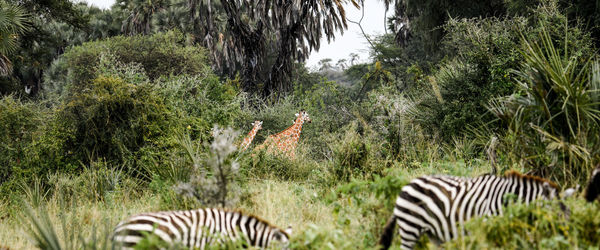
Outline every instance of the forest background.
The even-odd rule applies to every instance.
[[[344,7],[360,8],[365,2],[336,0],[286,1],[119,0],[107,10],[65,0],[0,0],[0,243],[15,249],[40,248],[62,249],[109,248],[111,229],[122,219],[139,212],[218,206],[244,209],[283,227],[293,225],[292,249],[373,248],[401,187],[414,177],[425,174],[472,176],[512,169],[550,179],[564,188],[585,184],[594,166],[600,162],[600,65],[597,58],[600,41],[600,4],[596,1],[570,0],[492,0],[488,1],[386,0],[379,2],[389,10],[387,34],[366,37],[371,61],[361,64],[353,57],[340,61],[322,60],[317,71],[309,71],[304,63],[310,53],[349,25]],[[503,216],[468,222],[471,234],[445,244],[452,248],[584,248],[600,246],[600,217],[598,203],[587,204],[577,197],[567,200],[572,216],[562,217],[556,202],[530,205],[512,204]],[[303,128],[295,160],[253,149],[240,152],[233,149],[256,119],[264,122],[252,145],[260,145],[267,136],[287,128],[302,108],[313,120]],[[434,247],[425,238],[418,247]],[[147,247],[161,243],[146,241]]]

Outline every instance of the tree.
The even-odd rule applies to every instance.
[[[17,43],[19,36],[27,30],[28,26],[27,21],[26,23],[27,16],[25,12],[21,7],[7,3],[4,1],[0,1],[0,76],[6,76],[11,74],[12,70],[12,63],[8,56],[10,54],[15,52],[18,47]]]
[[[324,72],[322,71],[327,71],[331,69],[332,69],[332,63],[331,65],[332,59],[330,58],[326,58],[322,59],[318,62],[319,66],[319,71]]]
[[[44,71],[56,56],[62,53],[65,47],[71,44],[72,41],[60,36],[58,31],[53,28],[59,25],[62,30],[64,25],[79,32],[85,29],[89,20],[87,15],[75,4],[68,0],[46,0],[42,1],[32,0],[4,0],[3,3],[14,6],[18,6],[24,13],[26,20],[29,25],[28,29],[17,36],[11,36],[11,38],[18,38],[20,47],[8,55],[4,54],[4,59],[8,59],[12,63],[13,69],[9,76],[0,78],[0,94],[11,93],[25,88],[31,95],[35,95],[41,86],[41,78]],[[3,5],[2,11],[8,10]],[[56,26],[55,23],[62,23]]]
[[[336,67],[339,67],[337,68],[343,71],[346,70],[347,66],[347,60],[345,59],[339,59],[336,64]]]
[[[129,35],[142,34],[146,35],[150,34],[151,30],[152,18],[157,12],[165,8],[167,1],[165,0],[121,0],[117,3],[124,9],[129,11],[127,18],[123,23],[122,32]]]
[[[224,43],[232,44],[233,50],[225,51],[242,64],[242,87],[246,92],[260,93],[263,97],[267,97],[275,93],[279,94],[291,90],[290,76],[295,62],[305,60],[313,49],[319,50],[321,37],[324,33],[329,41],[333,38],[335,31],[343,31],[347,26],[344,6],[345,0],[274,1],[241,0],[243,1],[220,1],[227,16],[227,32]],[[267,44],[274,48],[274,62],[269,64],[267,60]],[[353,4],[358,8],[356,0],[349,0]],[[266,75],[260,75],[264,71]]]
[[[463,0],[384,0],[386,7],[386,11],[393,3],[395,12],[393,17],[390,18],[390,23],[389,27],[396,35],[397,41],[401,44],[405,44],[409,39],[415,35],[423,37],[424,44],[429,51],[435,51],[444,34],[442,26],[450,18],[469,18],[478,17],[501,16],[506,13],[506,5],[508,0],[475,1]]]

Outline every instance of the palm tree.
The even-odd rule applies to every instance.
[[[167,0],[121,0],[117,3],[125,10],[128,10],[129,14],[123,24],[122,28],[122,32],[129,35],[142,34],[146,35],[151,33],[152,17],[159,11],[164,9],[167,4]]]
[[[345,12],[343,4],[349,2],[358,8],[357,0],[305,0],[275,1],[243,0],[229,1],[220,1],[228,18],[228,43],[233,44],[234,50],[230,51],[242,63],[242,87],[249,92],[259,92],[264,97],[285,92],[291,89],[290,75],[292,71],[294,62],[307,59],[311,51],[319,49],[322,35],[326,35],[328,42],[334,37],[336,31],[342,31],[347,28]],[[275,57],[274,63],[270,65],[265,65],[267,42],[271,43]],[[266,76],[259,75],[263,70],[267,72]],[[260,83],[264,83],[262,89],[258,89]]]
[[[15,52],[18,47],[18,37],[27,30],[29,26],[27,23],[27,16],[25,12],[20,6],[12,5],[4,1],[0,1],[0,75],[5,76],[10,75],[12,71],[12,63],[8,57],[10,54]]]

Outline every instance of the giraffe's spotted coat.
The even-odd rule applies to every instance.
[[[255,137],[257,133],[262,127],[263,122],[258,120],[253,123],[252,122],[253,128],[243,140],[241,144],[240,145],[240,149],[242,150],[246,150],[249,146]]]
[[[267,152],[272,153],[276,150],[292,159],[295,158],[295,152],[302,129],[303,124],[306,122],[310,123],[311,120],[307,112],[302,110],[296,115],[297,117],[293,125],[281,132],[273,135],[270,135],[261,146],[257,147],[260,149],[261,148],[267,147]]]

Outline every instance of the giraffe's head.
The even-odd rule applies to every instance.
[[[297,119],[301,119],[302,122],[306,122],[311,123],[311,120],[307,112],[303,110],[300,110],[300,112],[296,114]]]
[[[262,127],[263,122],[261,121],[257,120],[255,121],[251,124],[256,131],[260,130]]]

